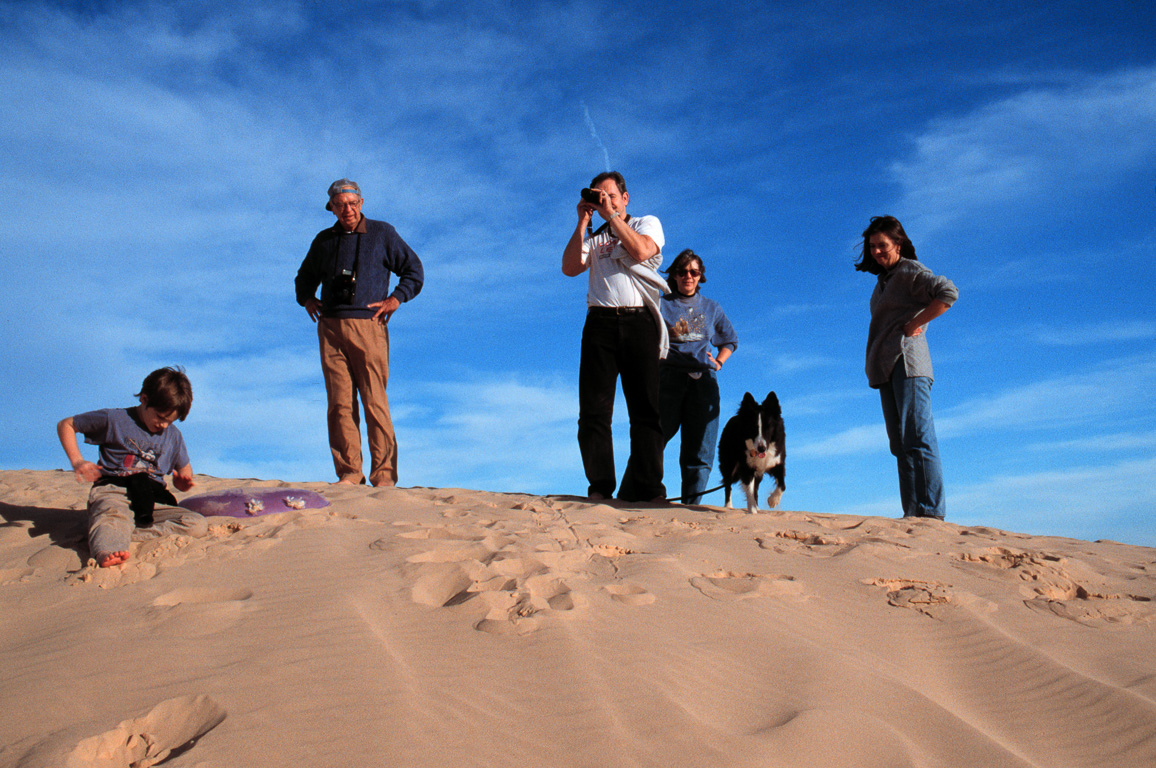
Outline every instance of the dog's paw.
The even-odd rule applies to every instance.
[[[767,503],[769,508],[773,509],[777,508],[781,500],[782,493],[781,489],[777,488],[768,496]]]

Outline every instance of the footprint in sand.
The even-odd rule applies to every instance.
[[[516,583],[510,583],[509,589],[500,591],[488,591],[480,594],[480,601],[487,609],[485,617],[473,625],[475,630],[491,634],[510,635],[525,635],[536,631],[541,625],[537,614],[550,609],[550,599],[561,598],[567,594],[568,588],[562,585],[544,590],[540,587],[537,599],[529,589],[518,589]]]
[[[530,597],[531,604],[540,610],[569,611],[575,607],[575,598],[570,588],[563,580],[550,575],[533,576],[525,581],[525,587]]]
[[[781,550],[784,544],[791,544],[802,545],[806,552],[810,553],[830,555],[837,554],[839,550],[835,549],[828,551],[816,551],[820,548],[842,548],[847,546],[848,541],[842,538],[813,532],[806,532],[794,530],[776,531],[772,537],[756,537],[756,541],[762,549]]]
[[[0,585],[4,585],[18,582],[30,576],[34,573],[34,569],[30,568],[11,568],[9,569],[0,569]]]
[[[443,527],[424,528],[397,534],[398,538],[410,539],[480,541],[486,538],[488,532],[483,529],[470,527],[447,526]]]
[[[159,596],[153,600],[152,605],[157,606],[169,607],[184,604],[198,604],[236,602],[244,601],[250,599],[253,595],[252,591],[244,588],[185,588],[172,591]]]
[[[1105,595],[1085,593],[1081,598],[1066,600],[1059,600],[1040,597],[1025,601],[1026,606],[1037,611],[1051,614],[1088,626],[1127,626],[1135,623],[1152,621],[1156,613],[1153,607],[1151,598],[1137,595]]]
[[[656,600],[656,596],[639,586],[630,584],[614,584],[604,586],[603,589],[608,592],[613,600],[631,606],[641,606],[653,604]]]
[[[450,548],[423,552],[406,558],[407,562],[416,563],[460,562],[470,560],[474,560],[485,563],[495,555],[491,549],[483,544],[477,544],[471,546]]]
[[[719,571],[714,573],[693,577],[689,580],[691,585],[708,597],[719,600],[736,600],[762,596],[781,596],[798,595],[803,592],[803,584],[791,576],[770,574],[737,573],[726,571]]]
[[[576,600],[568,585],[559,578],[548,576],[539,576],[527,579],[522,588],[518,588],[516,581],[508,581],[504,590],[489,590],[480,594],[480,601],[488,609],[485,617],[473,625],[476,630],[492,634],[511,635],[526,635],[539,629],[541,625],[540,616],[552,612],[566,612],[576,608]]]
[[[958,565],[964,568],[985,567],[1007,579],[1019,582],[1025,605],[1034,610],[1050,613],[1082,624],[1095,625],[1129,624],[1150,619],[1155,615],[1150,598],[1136,595],[1111,593],[1093,585],[1098,581],[1103,582],[1103,578],[1092,569],[1077,560],[1049,553],[1024,551],[998,546],[958,555]]]
[[[211,698],[203,695],[173,698],[162,702],[144,715],[124,721],[112,729],[86,737],[73,730],[57,733],[33,747],[17,764],[29,768],[57,768],[62,765],[71,768],[104,768],[112,766],[123,766],[135,768],[150,768],[193,747],[195,741],[214,728],[225,719],[227,711]]]
[[[422,565],[420,573],[411,590],[413,602],[435,608],[463,602],[471,596],[468,591],[475,581],[459,563],[430,563]]]
[[[253,596],[252,591],[244,588],[185,588],[166,593],[154,599],[149,615],[155,631],[170,633],[176,636],[205,636],[221,632],[237,624],[242,619],[245,602]]]
[[[861,583],[871,586],[881,587],[888,590],[888,603],[893,606],[915,610],[932,618],[936,618],[935,612],[936,606],[952,603],[950,586],[935,582],[917,580],[888,578],[863,579]]]
[[[536,631],[540,626],[539,620],[532,617],[517,617],[513,619],[502,617],[492,619],[487,617],[481,620],[474,625],[475,630],[489,634],[502,635],[516,635],[523,636]]]
[[[523,580],[547,571],[546,565],[536,558],[513,556],[507,553],[499,552],[488,565],[496,574],[512,577]]]
[[[807,521],[824,528],[831,530],[849,531],[858,529],[866,524],[866,519],[847,519],[834,516],[817,516]]]
[[[40,550],[28,558],[27,563],[31,568],[38,569],[42,568],[58,573],[73,571],[83,567],[84,563],[77,551],[73,549],[56,546],[50,546]]]

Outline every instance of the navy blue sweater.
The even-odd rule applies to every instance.
[[[321,231],[314,239],[296,277],[295,283],[297,303],[304,306],[308,299],[315,297],[317,286],[321,285],[322,316],[335,318],[371,318],[375,310],[368,308],[368,304],[382,301],[391,296],[404,304],[422,291],[424,272],[421,261],[390,224],[363,217],[354,232],[348,233],[338,224]],[[353,270],[356,262],[356,286],[352,303],[338,305],[333,299],[332,280],[344,270]],[[389,294],[390,278],[395,273],[398,277],[397,287]]]

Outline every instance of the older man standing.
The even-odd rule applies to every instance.
[[[357,396],[364,408],[371,459],[369,481],[377,487],[397,484],[397,446],[387,398],[389,340],[387,323],[396,310],[419,293],[425,280],[421,261],[390,224],[361,216],[363,199],[357,183],[343,178],[329,186],[327,207],[337,218],[336,224],[315,236],[295,280],[297,302],[306,309],[311,319],[317,323],[322,365],[328,400],[328,435],[339,484],[364,484]],[[389,293],[391,274],[398,277],[397,287]],[[322,286],[320,300],[315,296],[318,285]]]
[[[625,212],[629,199],[623,175],[613,171],[597,175],[590,184],[590,199],[582,198],[577,207],[578,223],[563,253],[562,272],[569,277],[589,272],[587,299],[588,311],[581,342],[578,439],[592,500],[608,498],[614,491],[616,482],[611,426],[617,379],[621,376],[623,393],[629,413],[631,454],[619,488],[619,498],[628,501],[662,500],[665,495],[663,472],[664,437],[658,409],[659,359],[665,357],[669,339],[659,309],[659,299],[668,287],[656,271],[662,261],[663,229],[655,216],[632,217]],[[607,222],[587,238],[586,233],[595,210]]]

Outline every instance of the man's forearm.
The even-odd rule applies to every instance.
[[[653,257],[659,253],[660,249],[652,238],[647,235],[641,234],[635,230],[620,216],[615,216],[610,221],[610,227],[629,256],[636,261],[643,262]]]
[[[562,268],[563,273],[568,276],[576,276],[582,273],[586,268],[582,247],[584,239],[585,224],[580,221],[563,253]]]

